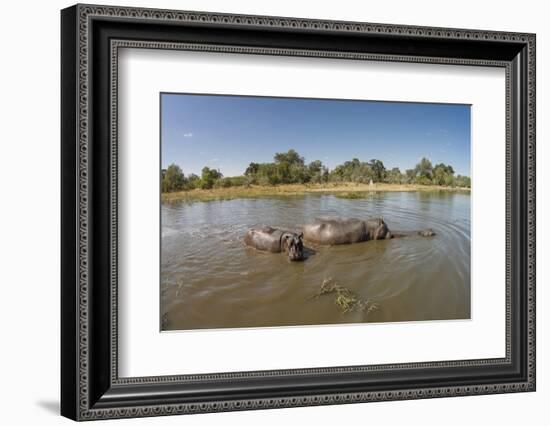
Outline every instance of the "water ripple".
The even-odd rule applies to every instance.
[[[470,196],[465,194],[429,193],[387,193],[354,200],[339,199],[331,195],[309,194],[303,197],[254,199],[185,204],[162,205],[161,302],[170,329],[338,323],[365,321],[393,321],[456,318],[467,318],[470,314]],[[333,247],[321,247],[305,262],[291,263],[283,255],[262,253],[243,246],[242,237],[249,227],[264,224],[284,228],[293,229],[319,216],[366,217],[382,217],[391,229],[406,231],[432,228],[437,236],[430,238],[414,237]],[[322,280],[332,277],[364,298],[368,298],[380,304],[380,308],[367,318],[362,315],[343,315],[328,297],[309,302],[309,297],[318,290]]]

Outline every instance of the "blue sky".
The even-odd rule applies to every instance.
[[[199,175],[204,166],[218,169],[226,176],[242,175],[250,162],[272,162],[274,153],[295,149],[308,163],[318,159],[331,168],[353,158],[368,161],[375,158],[383,161],[386,168],[399,167],[402,172],[413,167],[424,156],[430,159],[434,165],[441,162],[453,165],[455,173],[470,176],[470,105],[331,100],[204,95],[170,94],[162,93],[161,98],[161,160],[163,169],[172,163],[178,164],[186,175],[194,173]]]

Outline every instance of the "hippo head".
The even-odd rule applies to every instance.
[[[303,260],[303,233],[298,234],[292,233],[286,233],[283,237],[283,246],[285,250],[288,254],[289,260],[294,261],[298,261]]]
[[[373,230],[373,240],[389,239],[392,237],[390,232],[385,222],[381,219],[377,219],[377,222]]]

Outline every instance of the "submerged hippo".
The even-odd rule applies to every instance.
[[[295,261],[303,260],[304,256],[303,238],[303,234],[277,229],[267,226],[253,228],[248,231],[244,238],[244,243],[259,250],[275,253],[287,253],[290,260]]]
[[[372,240],[387,239],[417,235],[428,237],[436,234],[430,229],[419,231],[403,231],[391,232],[384,221],[378,218],[363,220],[352,218],[353,219],[330,218],[316,218],[312,223],[306,224],[303,228],[304,240],[312,242],[321,245],[327,245],[348,244]]]

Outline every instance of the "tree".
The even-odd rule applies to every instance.
[[[170,164],[168,168],[164,170],[162,174],[161,189],[162,192],[171,192],[185,189],[186,180],[182,171],[180,167],[175,164]]]
[[[372,177],[374,182],[381,182],[385,178],[386,170],[382,161],[376,159],[372,159],[369,164],[372,171]]]
[[[321,173],[323,166],[322,162],[320,160],[316,160],[309,163],[308,168],[310,175],[313,175]]]
[[[201,189],[211,189],[216,181],[217,180],[222,178],[224,176],[218,170],[214,169],[210,169],[209,167],[205,166],[201,172]]]
[[[396,184],[406,183],[407,184],[416,183],[424,185],[439,185],[465,187],[469,188],[472,180],[467,176],[456,175],[452,166],[440,162],[433,167],[430,159],[423,157],[414,169],[407,169],[403,174],[398,167],[387,170],[381,160],[373,159],[368,162],[363,162],[355,158],[338,165],[331,171],[319,160],[315,160],[306,165],[303,158],[295,150],[291,149],[285,153],[275,153],[274,162],[266,163],[259,163],[251,162],[242,175],[238,176],[226,177],[218,170],[204,167],[201,172],[201,177],[191,173],[186,177],[178,165],[172,164],[165,169],[161,169],[161,192],[166,192],[201,188],[206,189],[239,186],[247,186],[252,184],[273,185],[292,183],[350,182],[367,183],[372,182],[386,182]]]
[[[187,180],[187,185],[188,189],[194,189],[199,187],[200,179],[196,174],[195,174],[192,173],[188,175]]]
[[[414,180],[416,176],[416,170],[414,169],[407,169],[405,173],[406,179],[406,183],[412,183]]]
[[[284,153],[276,153],[274,156],[275,165],[277,169],[277,179],[279,183],[305,183],[309,181],[309,175],[303,159],[293,148]]]
[[[350,161],[346,161],[344,164],[336,166],[334,170],[330,174],[330,180],[338,182],[354,182],[367,183],[371,180],[380,181],[385,177],[386,170],[381,161],[374,159],[372,163],[362,162],[358,158],[354,158]]]
[[[456,186],[470,188],[471,186],[471,181],[470,177],[467,176],[457,175],[454,182]]]
[[[257,174],[259,170],[260,166],[258,163],[251,162],[245,171],[245,176],[252,176]]]
[[[386,175],[386,182],[395,184],[402,183],[403,179],[403,175],[398,167],[393,167]]]
[[[279,182],[282,183],[290,183],[291,181],[291,164],[285,161],[276,164],[277,176]]]
[[[430,160],[424,157],[420,160],[420,161],[415,167],[416,176],[420,178],[426,178],[424,179],[420,179],[424,182],[430,179],[431,181],[433,168]]]
[[[246,170],[250,172],[247,176],[251,183],[256,183],[262,185],[273,185],[281,183],[280,172],[278,165],[274,163],[252,163]]]
[[[274,159],[275,163],[282,163],[295,164],[304,165],[304,158],[299,155],[294,149],[290,149],[285,153],[277,153],[274,155]]]
[[[260,183],[264,185],[266,184],[271,185],[276,185],[282,183],[279,173],[279,170],[276,164],[272,163],[265,163],[261,169],[260,174],[259,172],[260,178]]]
[[[328,178],[328,169],[324,166],[320,160],[315,160],[308,165],[308,170],[307,170],[309,177],[309,181],[315,183],[320,183],[326,181],[325,179]]]
[[[438,163],[433,169],[432,183],[439,185],[451,185],[453,181],[454,170],[451,165],[446,165],[442,163]]]
[[[308,171],[308,168],[303,164],[295,164],[290,164],[290,179],[289,183],[307,183],[310,181],[311,177]]]

